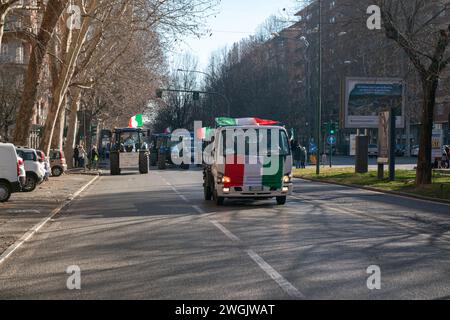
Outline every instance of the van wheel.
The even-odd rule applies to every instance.
[[[280,197],[276,197],[277,205],[285,205],[286,203],[287,197],[285,196],[278,196]]]
[[[205,186],[204,189],[204,198],[206,201],[210,201],[212,199],[212,195],[211,188],[209,186]]]
[[[59,167],[53,167],[52,170],[52,176],[57,177],[61,176],[63,172],[63,170]]]
[[[37,185],[37,179],[33,174],[27,173],[26,176],[26,182],[23,188],[23,191],[26,192],[31,192],[35,190]]]
[[[11,191],[9,187],[6,183],[2,182],[0,182],[0,202],[4,202],[8,201],[11,195]]]
[[[213,195],[213,199],[214,201],[217,206],[223,206],[224,204],[225,199],[224,197],[220,197],[218,196],[216,191],[214,191]]]

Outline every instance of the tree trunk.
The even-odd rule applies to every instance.
[[[80,104],[81,96],[81,90],[77,88],[74,93],[71,103],[70,112],[68,119],[68,128],[67,139],[66,143],[64,147],[64,151],[67,161],[69,168],[73,168],[73,153],[75,145],[77,132],[77,128],[78,120],[77,116]]]
[[[47,117],[46,128],[41,144],[43,151],[48,153],[50,150],[50,146],[56,122],[55,116],[58,114],[61,107],[62,101],[67,93],[68,87],[74,73],[77,60],[86,39],[87,33],[91,24],[92,18],[91,14],[93,13],[97,3],[97,0],[92,0],[87,11],[88,15],[84,17],[81,26],[79,30],[73,30],[71,43],[67,53],[64,58],[61,69],[58,76],[58,82],[54,86],[51,108]],[[76,3],[81,5],[81,0],[78,0]]]
[[[64,131],[66,103],[66,99],[64,99],[64,100],[61,107],[57,117],[58,117],[55,127],[52,139],[51,148],[54,149],[63,150],[63,143]]]
[[[432,134],[434,118],[434,112],[436,93],[438,85],[438,79],[434,76],[430,76],[431,80],[428,80],[426,76],[422,81],[423,93],[424,94],[421,124],[421,128],[420,145],[418,159],[416,178],[416,182],[417,186],[431,184],[432,182],[432,168],[430,164],[433,163],[431,158],[432,148]]]
[[[4,27],[6,20],[7,10],[0,7],[0,51],[1,53],[2,44],[2,40],[4,32]]]
[[[35,105],[40,74],[43,68],[44,59],[49,41],[51,38],[56,25],[62,12],[68,0],[49,0],[46,7],[42,22],[41,27],[36,40],[33,44],[24,85],[22,99],[17,116],[17,120],[14,137],[14,143],[17,145],[26,145],[31,127],[33,114],[33,109]]]

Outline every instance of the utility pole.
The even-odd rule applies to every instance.
[[[319,40],[319,50],[318,85],[318,96],[317,117],[316,121],[317,135],[317,151],[316,170],[316,174],[320,176],[320,170],[321,148],[321,130],[322,96],[322,22],[322,1],[318,0],[319,12],[318,34]]]

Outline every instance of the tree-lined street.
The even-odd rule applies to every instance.
[[[298,300],[331,299],[450,299],[450,0],[48,0],[0,0],[0,299]]]
[[[201,170],[178,171],[151,171],[148,177],[131,172],[119,177],[103,176],[4,263],[0,268],[0,297],[4,299],[30,298],[47,299],[124,299],[296,299],[448,299],[450,283],[448,277],[450,229],[448,222],[449,206],[366,191],[296,180],[294,195],[285,207],[279,207],[269,200],[256,203],[230,200],[225,207],[219,208],[202,200]],[[72,264],[81,268],[81,290],[69,291],[65,285],[69,275],[65,271]],[[377,265],[381,270],[381,290],[369,290],[367,286],[367,267]]]

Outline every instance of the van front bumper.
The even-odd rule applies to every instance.
[[[269,198],[285,196],[291,195],[293,191],[293,184],[292,183],[288,184],[284,184],[281,189],[270,190],[272,189],[268,187],[258,188],[252,188],[248,186],[224,188],[224,185],[216,185],[217,194],[219,197],[232,198]]]

